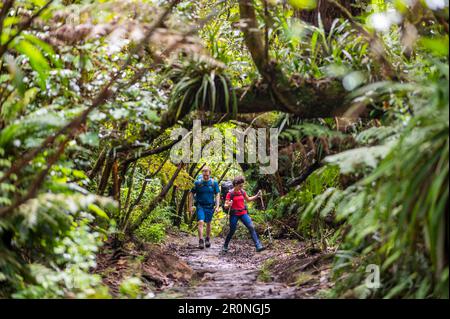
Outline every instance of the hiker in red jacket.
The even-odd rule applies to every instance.
[[[223,248],[224,253],[228,251],[228,246],[231,239],[236,230],[238,221],[241,220],[244,225],[246,226],[250,233],[255,245],[257,253],[265,249],[260,242],[257,235],[251,219],[248,212],[245,202],[253,201],[261,196],[261,192],[258,192],[257,195],[249,197],[243,188],[246,179],[242,176],[238,176],[233,180],[233,184],[234,188],[227,194],[225,204],[225,208],[230,211],[230,229],[225,241]]]

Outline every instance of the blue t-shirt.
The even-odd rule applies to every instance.
[[[195,198],[198,205],[203,206],[213,206],[215,203],[215,195],[221,192],[217,181],[210,178],[207,182],[202,179],[197,179],[194,184],[194,187],[190,191],[195,194]]]

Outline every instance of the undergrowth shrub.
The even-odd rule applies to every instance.
[[[173,212],[170,206],[163,206],[161,205],[153,211],[151,215],[145,220],[135,232],[135,235],[140,239],[144,241],[156,243],[160,243],[165,239],[166,233],[167,228],[171,226],[171,220]],[[139,211],[136,212],[139,214]]]

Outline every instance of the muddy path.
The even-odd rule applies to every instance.
[[[315,253],[305,245],[295,240],[274,240],[265,251],[257,253],[251,241],[243,239],[235,239],[231,242],[229,252],[223,253],[221,249],[224,241],[221,237],[213,239],[211,248],[199,249],[197,238],[189,235],[174,238],[170,243],[165,245],[167,250],[172,252],[185,262],[193,270],[194,275],[188,285],[172,287],[164,292],[163,297],[172,295],[176,298],[231,298],[235,299],[248,298],[319,298],[318,292],[329,287],[328,279],[330,267],[328,253]]]
[[[118,248],[110,242],[105,245],[97,257],[98,266],[95,271],[109,288],[114,297],[122,298],[119,287],[125,278],[138,277],[143,281],[142,291],[144,298],[186,298],[190,299],[205,298],[229,298],[233,299],[260,298],[321,298],[324,291],[331,287],[329,278],[331,266],[332,252],[311,247],[310,243],[287,239],[276,239],[271,243],[265,242],[267,250],[257,253],[250,239],[233,239],[227,253],[222,253],[223,238],[213,238],[211,248],[199,249],[197,238],[187,233],[178,232],[170,234],[164,244],[149,244],[132,241],[126,242]]]

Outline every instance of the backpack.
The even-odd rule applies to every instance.
[[[225,181],[223,181],[220,186],[221,190],[221,197],[222,207],[224,210],[225,212],[225,208],[224,207],[227,194],[233,189],[233,185],[231,181],[227,180]]]

